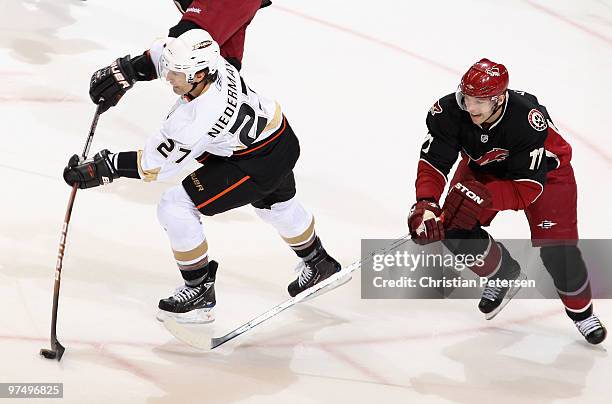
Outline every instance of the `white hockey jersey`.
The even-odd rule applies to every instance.
[[[278,103],[256,93],[248,87],[235,68],[221,57],[216,82],[211,84],[207,90],[190,102],[181,97],[174,106],[158,132],[147,138],[144,150],[138,151],[138,166],[140,177],[146,181],[162,180],[176,175],[186,163],[206,152],[216,155],[228,157],[237,154],[244,154],[250,149],[255,149],[280,128],[282,121],[282,113]],[[161,77],[159,65],[162,48],[156,45],[149,50],[151,57],[156,66],[158,77]]]

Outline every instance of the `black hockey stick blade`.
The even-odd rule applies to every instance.
[[[52,347],[52,349],[46,349],[44,348],[40,350],[40,355],[47,359],[56,359],[60,361],[62,357],[65,350],[65,348],[58,342],[60,341],[55,341]]]

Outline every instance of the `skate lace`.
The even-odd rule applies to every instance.
[[[299,271],[298,282],[299,287],[302,287],[310,281],[312,277],[313,273],[313,269],[302,261],[296,266],[295,271],[297,274]]]
[[[602,327],[600,320],[594,315],[592,315],[586,319],[582,321],[575,321],[576,326],[582,334],[582,335],[586,336],[595,330]]]
[[[190,287],[185,285],[180,287],[175,290],[175,295],[172,297],[176,300],[180,302],[184,302],[194,297],[198,294],[200,290],[200,286],[196,287]]]
[[[488,287],[484,289],[483,293],[482,298],[493,301],[495,301],[498,297],[502,289],[501,287]]]

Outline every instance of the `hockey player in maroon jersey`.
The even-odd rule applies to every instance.
[[[169,30],[168,37],[175,38],[192,29],[205,29],[219,45],[221,55],[239,71],[241,70],[246,30],[258,9],[273,4],[268,0],[173,0],[177,7],[183,14],[181,20]],[[90,85],[90,96],[93,102],[101,105],[101,113],[105,112],[111,107],[115,106],[131,86],[120,85],[111,76],[103,80],[91,80]],[[142,54],[132,58],[128,55],[113,62],[118,64],[118,68],[128,79],[132,84],[138,81],[150,81],[158,78],[153,72],[153,63],[148,49]],[[106,66],[109,71],[112,66]]]
[[[271,1],[266,0],[174,0],[175,5],[183,15],[179,23],[170,29],[169,37],[176,37],[190,29],[199,28],[206,30],[220,46],[222,56],[240,70],[242,62],[246,30],[258,9],[272,5]]]
[[[477,274],[490,279],[519,280],[524,278],[519,265],[501,243],[495,241],[482,226],[488,226],[500,210],[523,210],[530,225],[532,244],[540,248],[540,255],[545,267],[552,277],[568,315],[588,342],[594,344],[602,343],[607,331],[593,311],[588,273],[577,243],[577,195],[576,184],[571,164],[571,147],[560,135],[544,106],[540,105],[536,97],[525,92],[508,90],[509,76],[504,65],[483,59],[470,67],[463,77],[457,92],[441,98],[431,109],[426,120],[428,134],[421,150],[416,183],[416,201],[407,220],[413,240],[423,244],[440,240],[454,253],[485,254],[484,264],[469,268]],[[521,287],[485,287],[479,306],[487,319],[493,318]],[[459,154],[461,159],[450,185],[443,207],[438,205],[450,171]]]

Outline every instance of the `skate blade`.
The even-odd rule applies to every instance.
[[[206,324],[214,322],[215,319],[213,311],[213,308],[205,308],[201,309],[197,309],[186,313],[176,313],[168,312],[163,310],[159,310],[156,316],[156,319],[161,322],[163,322],[168,319],[173,319],[176,323],[181,324]]]
[[[489,313],[485,313],[485,319],[490,320],[497,316],[499,313],[510,301],[519,291],[521,288],[520,284],[519,286],[515,286],[509,289],[501,304],[495,309]],[[527,279],[527,276],[521,271],[519,275],[516,279],[522,281]]]
[[[347,283],[352,279],[352,275],[348,275],[348,276],[341,278],[313,294],[302,300],[302,302],[306,302],[312,299],[322,295],[335,289]]]

